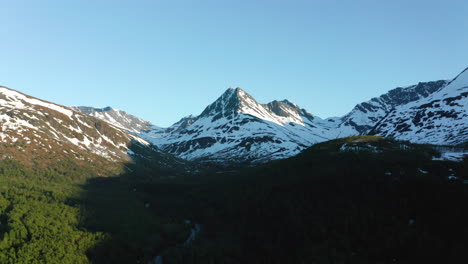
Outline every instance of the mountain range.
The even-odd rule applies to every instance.
[[[229,88],[200,114],[187,116],[165,129],[126,112],[109,107],[69,107],[38,99],[0,85],[0,195],[1,263],[30,263],[32,259],[48,263],[163,263],[219,263],[291,263],[309,263],[338,258],[341,262],[364,263],[394,263],[396,257],[406,263],[437,259],[436,263],[457,261],[463,250],[453,250],[452,245],[465,246],[463,231],[468,215],[459,210],[468,196],[465,188],[468,165],[468,68],[450,81],[420,82],[413,86],[396,88],[383,95],[357,105],[345,116],[322,119],[288,100],[260,103],[241,88]]]
[[[346,116],[322,119],[288,100],[274,101],[264,104],[259,103],[250,95],[240,88],[229,88],[214,102],[208,106],[200,115],[184,117],[169,128],[162,128],[124,112],[110,108],[75,107],[75,109],[106,121],[132,134],[138,135],[156,146],[163,151],[171,153],[183,159],[198,161],[222,163],[263,162],[292,156],[317,143],[341,137],[370,134],[421,143],[444,145],[456,145],[468,142],[468,114],[467,109],[468,79],[468,70],[466,69],[451,81],[442,80],[420,83],[407,87],[398,87],[380,96],[356,105]]]
[[[468,142],[468,68],[453,79],[419,83],[408,87],[399,87],[369,101],[358,104],[347,114],[341,117],[322,119],[288,100],[274,101],[264,104],[258,102],[241,88],[229,88],[214,102],[206,107],[202,113],[185,117],[168,128],[163,128],[123,111],[111,107],[99,108],[84,106],[67,107],[35,98],[5,87],[0,87],[0,138],[3,143],[1,148],[13,148],[4,155],[24,156],[28,153],[37,153],[37,157],[50,152],[71,155],[80,160],[92,155],[114,161],[131,162],[138,157],[130,146],[136,146],[145,153],[150,152],[159,157],[163,155],[173,155],[186,160],[221,164],[258,163],[290,157],[317,143],[337,138],[358,135],[375,135],[413,142],[441,145],[458,145]]]

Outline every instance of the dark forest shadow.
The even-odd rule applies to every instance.
[[[192,226],[192,221],[188,222],[187,219],[193,220],[193,206],[189,199],[190,190],[197,185],[191,184],[183,184],[175,180],[183,175],[185,167],[178,168],[186,165],[163,154],[149,151],[139,144],[135,144],[130,147],[134,153],[144,154],[133,156],[136,162],[125,164],[127,172],[118,176],[90,178],[81,186],[82,192],[80,199],[85,216],[81,226],[89,231],[103,233],[105,238],[97,245],[92,248],[87,254],[93,263],[146,263],[169,248],[179,245],[189,236]],[[162,168],[161,161],[171,165]],[[173,166],[171,161],[177,166]]]
[[[419,151],[394,151],[377,155],[373,153],[336,152],[328,148],[337,146],[321,145],[294,158],[265,165],[242,172],[204,175],[197,179],[184,177],[171,179],[165,172],[156,172],[152,175],[133,173],[114,177],[89,179],[83,187],[87,218],[83,225],[88,231],[108,233],[108,238],[88,252],[93,263],[144,263],[158,255],[168,256],[171,263],[338,263],[395,263],[394,259],[403,263],[425,262],[430,263],[452,262],[462,256],[462,247],[468,244],[466,222],[468,215],[465,204],[468,194],[468,190],[464,184],[447,181],[445,172],[450,167],[463,165],[433,162]],[[189,236],[190,226],[185,220],[203,224],[203,234],[192,248],[180,248],[181,243]],[[466,164],[459,168],[460,172],[466,171]],[[427,174],[421,172],[421,168],[431,172]]]
[[[97,178],[88,180],[84,187],[84,206],[87,218],[83,224],[86,229],[93,232],[102,232],[107,234],[106,239],[88,253],[93,263],[142,263],[161,253],[165,249],[181,243],[189,234],[191,226],[183,221],[190,216],[182,217],[185,211],[183,206],[177,206],[177,210],[173,210],[173,205],[177,203],[172,195],[165,200],[163,190],[173,195],[177,195],[170,184],[149,183],[137,183],[128,179],[129,175],[123,175],[119,177]],[[158,189],[162,191],[151,194],[143,188],[149,186],[154,190]]]

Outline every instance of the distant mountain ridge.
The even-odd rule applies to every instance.
[[[426,97],[395,107],[392,111],[376,124],[370,133],[372,134],[400,139],[420,143],[425,143],[441,145],[453,145],[462,144],[468,142],[468,67],[456,77],[445,85],[440,89]]]
[[[116,124],[148,140],[162,150],[186,159],[220,163],[243,162],[261,162],[293,156],[313,144],[341,137],[370,134],[408,140],[415,143],[450,144],[463,143],[467,141],[466,135],[468,119],[466,115],[466,86],[468,86],[467,71],[465,70],[452,81],[441,80],[430,82],[423,82],[404,88],[398,87],[380,96],[359,104],[343,117],[321,119],[288,100],[274,101],[261,105],[250,95],[240,88],[229,88],[214,102],[206,107],[200,115],[185,117],[167,129],[151,126],[142,129],[126,124]],[[437,110],[438,104],[429,104],[434,96],[445,103],[443,112]],[[434,108],[427,112],[428,117],[419,121],[422,110],[416,111],[415,105],[420,109]],[[418,129],[412,129],[410,133],[401,127],[411,127],[410,122],[419,122]],[[444,121],[443,129],[438,125],[422,125],[436,122],[437,118]],[[106,121],[105,109],[99,116]],[[151,124],[145,121],[139,121],[145,124]]]
[[[341,130],[348,135],[363,134],[367,134],[373,127],[373,126],[396,107],[402,105],[424,98],[437,91],[448,84],[448,81],[442,80],[429,82],[423,82],[404,88],[400,87],[393,89],[386,93],[380,96],[359,104],[354,107],[351,111],[341,119],[340,131]]]
[[[127,131],[134,132],[138,132],[144,130],[148,130],[152,129],[153,125],[149,122],[123,111],[116,109],[114,109],[110,106],[102,108],[89,107],[85,106],[72,106],[71,108],[75,110],[94,117],[98,118]]]

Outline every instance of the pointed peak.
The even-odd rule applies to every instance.
[[[308,118],[312,118],[313,114],[302,108],[296,104],[286,99],[279,101],[275,100],[265,105],[269,110],[270,111],[276,115],[284,117],[290,117],[294,112],[297,116],[298,115],[304,116]]]
[[[221,101],[232,100],[241,101],[246,98],[252,98],[252,96],[251,96],[241,88],[237,87],[235,88],[229,88],[215,101],[223,100]]]
[[[245,93],[245,91],[239,87],[233,88],[231,87],[227,89],[224,93],[225,94],[235,94],[237,95]]]
[[[300,111],[301,109],[298,105],[286,99],[279,101],[275,100],[266,104],[270,107],[274,107],[274,108],[282,106],[285,107],[296,110],[296,111]]]
[[[251,96],[242,89],[238,87],[236,88],[228,88],[215,102],[211,104],[204,110],[200,116],[217,116],[215,117],[228,116],[238,113],[243,109],[254,107],[258,104],[252,96]]]
[[[300,107],[296,104],[292,102],[287,99],[285,99],[281,101],[280,102],[290,106],[294,108],[300,109]]]

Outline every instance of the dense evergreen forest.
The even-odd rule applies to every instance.
[[[95,177],[91,169],[75,168],[72,162],[63,163],[60,169],[31,169],[7,159],[0,161],[0,263],[146,263],[161,255],[166,263],[179,263],[460,263],[467,260],[464,250],[468,245],[468,185],[463,184],[463,179],[448,180],[448,175],[468,176],[468,160],[459,163],[432,160],[432,156],[437,154],[430,146],[416,145],[373,137],[353,137],[317,144],[298,156],[255,167],[217,171],[203,170],[199,173],[175,177],[165,177],[168,172],[150,172],[146,169],[132,173]],[[188,245],[184,243],[195,223],[201,224],[201,231],[193,242]],[[343,151],[344,142],[349,148]]]
[[[126,176],[122,174],[108,178],[91,177],[94,173],[91,168],[77,168],[73,162],[65,161],[55,164],[55,168],[41,169],[32,169],[8,159],[3,159],[0,163],[0,263],[143,263],[151,258],[155,252],[184,241],[190,231],[190,226],[181,220],[165,218],[146,206],[144,197],[127,181],[122,181]]]

